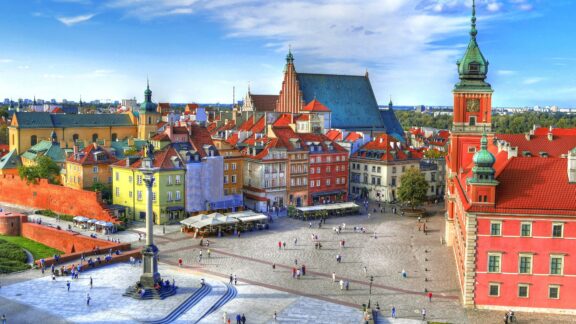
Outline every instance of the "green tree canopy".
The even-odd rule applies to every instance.
[[[53,160],[46,156],[41,156],[36,158],[36,165],[30,166],[22,166],[18,169],[20,178],[24,179],[29,183],[34,183],[41,179],[48,179],[49,183],[55,184],[59,183],[60,172],[60,168]]]
[[[398,190],[398,197],[401,202],[406,203],[410,205],[412,209],[419,205],[426,200],[426,195],[428,191],[429,186],[423,174],[417,169],[412,167],[403,174],[400,178],[401,184]]]

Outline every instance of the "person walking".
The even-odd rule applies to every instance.
[[[341,279],[339,283],[341,291],[342,290],[344,289],[344,281]]]
[[[229,284],[231,285],[233,282],[233,276],[234,275],[230,274],[229,279]]]
[[[272,266],[273,271],[275,271],[276,267],[275,263],[273,263]]]
[[[90,276],[89,280],[90,288],[91,290],[93,287],[93,278]]]
[[[301,270],[299,269],[297,269],[296,278],[299,279],[300,279],[301,274]]]
[[[367,275],[367,266],[363,266],[363,270],[366,277]]]
[[[284,240],[282,243],[283,248],[286,249],[286,243]]]
[[[179,267],[182,267],[183,261],[181,257],[180,259],[179,257],[178,262]]]
[[[295,265],[298,265],[298,261],[299,260],[295,259],[294,260]]]
[[[70,281],[68,280],[66,284],[67,288],[68,293],[70,290]]]
[[[294,279],[296,275],[296,269],[294,266],[292,269],[292,275]]]
[[[90,306],[90,302],[91,298],[88,292],[86,299],[86,305],[89,306]]]
[[[212,257],[211,256],[211,250],[209,249],[208,248],[207,253],[208,258]]]
[[[278,241],[278,249],[281,250],[282,246],[282,242],[280,241]]]
[[[426,310],[424,307],[421,311],[422,319],[424,321],[426,317]]]
[[[306,268],[304,264],[303,264],[301,268],[302,272],[302,275],[305,276],[306,274]]]
[[[402,271],[402,276],[403,278],[407,278],[407,273],[404,268]]]
[[[392,318],[396,318],[396,310],[395,306],[392,306],[391,314]]]
[[[242,324],[245,324],[246,322],[246,318],[244,314],[243,313],[241,318]]]
[[[237,281],[238,279],[236,274],[234,274],[234,285],[237,285]]]
[[[3,314],[1,318],[2,320],[2,324],[6,324],[7,323],[7,319],[5,314]]]
[[[273,319],[276,323],[277,319],[277,312],[275,311],[273,315]]]
[[[294,245],[297,246],[297,243],[298,239],[296,238],[294,238]]]
[[[336,275],[334,271],[332,274],[333,283],[334,282],[336,282]]]
[[[432,292],[429,292],[428,294],[429,302],[432,302],[432,295],[433,297]]]
[[[236,322],[237,324],[241,324],[241,316],[242,315],[238,314],[236,316]]]

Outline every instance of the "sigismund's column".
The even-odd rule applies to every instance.
[[[155,169],[153,166],[153,154],[147,153],[142,162],[142,167],[140,170],[143,174],[146,187],[146,197],[147,201],[146,214],[146,245],[142,251],[143,259],[143,273],[140,280],[141,285],[146,289],[153,288],[155,283],[159,281],[161,277],[158,271],[158,248],[154,245],[153,236],[153,212],[152,208],[153,198],[152,188],[155,180],[154,175]]]

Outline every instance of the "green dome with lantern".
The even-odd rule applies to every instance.
[[[153,104],[151,99],[152,97],[152,91],[151,91],[149,86],[149,82],[147,80],[147,88],[144,93],[145,97],[145,101],[140,105],[140,112],[144,113],[149,112],[156,112],[157,105]]]

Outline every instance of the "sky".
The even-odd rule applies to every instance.
[[[378,102],[384,106],[391,97],[396,105],[452,105],[451,91],[458,78],[456,61],[462,57],[468,41],[472,0],[86,0],[20,0],[0,2],[0,40],[0,98],[31,98],[79,100],[136,98],[141,101],[148,77],[155,102],[232,103],[234,86],[237,100],[244,96],[249,85],[253,94],[278,94],[282,81],[286,55],[290,46],[294,55],[296,70],[300,72],[364,75],[367,70]],[[495,90],[493,106],[514,106],[557,105],[561,107],[576,107],[576,46],[574,42],[576,0],[477,0],[478,41],[484,55],[490,62],[488,80]]]

